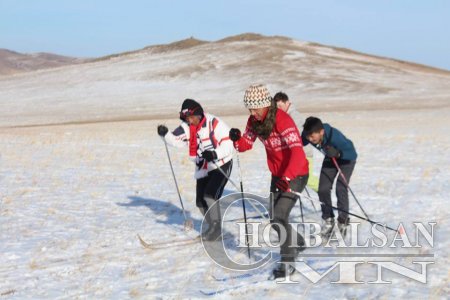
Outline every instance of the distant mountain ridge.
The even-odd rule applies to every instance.
[[[213,42],[201,40],[192,37],[167,44],[147,46],[141,49],[112,54],[95,58],[81,58],[71,57],[50,53],[37,53],[25,54],[6,49],[0,49],[0,76],[4,75],[8,75],[30,71],[60,67],[69,65],[108,60],[114,58],[145,52],[153,54],[184,50],[195,47],[213,43],[222,44],[227,44],[235,42],[269,40],[267,39],[292,41],[291,38],[280,36],[266,36],[254,33],[245,33],[224,38]],[[308,42],[309,46],[326,47],[340,51],[359,55],[363,55],[374,58],[384,59],[401,64],[419,68],[423,70],[428,69],[434,72],[440,72],[449,73],[449,71],[412,62],[366,54],[349,49],[340,47],[328,46],[312,42]]]
[[[50,53],[39,53],[25,54],[5,49],[0,49],[0,75],[9,75],[24,72],[51,68],[64,66],[68,65],[77,64],[85,62],[90,60],[57,55]]]
[[[445,107],[450,106],[450,72],[418,64],[366,54],[347,49],[298,40],[280,36],[269,36],[247,33],[211,42],[191,38],[164,45],[149,46],[138,50],[114,54],[85,61],[46,54],[28,55],[26,59],[54,60],[59,67],[31,72],[23,72],[18,76],[0,76],[0,101],[5,109],[0,116],[0,126],[96,122],[116,120],[144,120],[158,118],[173,118],[184,98],[193,98],[200,101],[208,111],[222,115],[247,114],[242,102],[243,93],[250,84],[265,83],[272,94],[282,90],[288,94],[296,106],[304,112],[382,109],[405,109]],[[23,57],[19,55],[16,65],[20,65]],[[40,63],[34,63],[32,67],[38,68]],[[18,54],[10,51],[8,57]],[[30,68],[22,64],[22,69]]]

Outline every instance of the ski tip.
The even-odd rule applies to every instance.
[[[401,225],[399,229],[398,228],[398,232],[400,235],[404,235],[405,233],[405,231],[403,227]]]
[[[147,249],[151,249],[152,248],[151,245],[150,245],[142,239],[142,237],[138,234],[137,233],[138,240],[139,238],[140,243],[143,247]]]

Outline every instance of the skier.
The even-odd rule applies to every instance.
[[[271,222],[278,225],[273,226],[281,239],[281,228],[286,230],[286,238],[280,249],[281,263],[273,271],[273,278],[285,277],[295,271],[293,265],[298,253],[304,250],[304,238],[297,233],[297,245],[292,245],[295,231],[289,224],[289,215],[298,197],[294,192],[302,192],[308,179],[308,166],[299,132],[293,120],[288,114],[278,108],[264,85],[252,85],[246,91],[244,97],[244,104],[250,113],[246,128],[242,136],[239,129],[234,128],[230,129],[230,137],[233,141],[237,151],[243,152],[251,149],[256,138],[260,139],[266,149],[267,163],[272,176],[270,191],[274,193],[274,200],[271,218]]]
[[[280,91],[274,95],[274,100],[276,103],[278,108],[289,114],[294,121],[300,132],[305,120],[302,116],[297,110],[294,105],[289,99],[287,94]],[[317,192],[318,190],[318,184],[319,180],[318,176],[314,175],[312,171],[313,169],[313,161],[314,163],[313,154],[313,147],[304,145],[304,150],[309,163],[309,171],[310,169],[307,185],[309,187],[313,190]]]
[[[220,119],[212,114],[204,113],[202,106],[193,99],[185,99],[182,105],[180,113],[181,125],[177,127],[174,131],[170,132],[165,125],[158,125],[157,132],[168,144],[177,147],[182,147],[188,145],[190,158],[195,164],[196,192],[196,205],[204,216],[209,228],[202,235],[203,239],[213,241],[220,237],[221,233],[221,217],[219,205],[214,205],[214,209],[207,214],[206,213],[215,201],[221,197],[225,186],[228,180],[216,167],[220,167],[229,177],[232,167],[232,157],[234,149],[233,144],[228,135],[229,131],[229,127]]]
[[[308,117],[305,122],[303,128],[302,136],[304,145],[310,143],[325,155],[322,165],[319,182],[319,192],[318,190],[319,200],[325,204],[321,206],[324,223],[321,233],[326,239],[331,235],[335,222],[331,199],[331,192],[333,183],[338,173],[338,169],[334,164],[333,159],[337,163],[346,179],[348,184],[356,163],[357,154],[354,146],[351,140],[347,139],[338,129],[334,128],[327,123],[323,124],[321,120],[315,117]],[[349,218],[347,213],[349,210],[348,189],[343,179],[339,175],[336,185],[337,206],[340,210],[338,216],[338,228],[344,237],[345,236]]]

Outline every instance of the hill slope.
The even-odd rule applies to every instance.
[[[24,54],[4,49],[0,49],[0,76],[9,75],[24,72],[57,67],[68,65],[81,63],[87,61],[86,59],[82,59],[63,56],[53,54],[49,53],[42,53]]]
[[[294,40],[284,37],[269,37],[252,34],[244,34],[213,42],[207,42],[190,39],[171,44],[148,47],[141,50],[101,58],[93,62],[0,78],[0,101],[6,108],[0,119],[0,126],[6,126],[115,120],[144,119],[175,117],[183,99],[189,97],[199,100],[210,111],[222,114],[246,113],[241,102],[246,87],[254,83],[266,83],[273,94],[283,89],[303,111],[363,109],[373,107],[385,109],[392,107],[437,107],[448,106],[450,98],[450,72],[420,65],[367,55],[349,50]]]

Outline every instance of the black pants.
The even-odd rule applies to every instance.
[[[289,192],[277,192],[275,184],[280,178],[272,176],[271,187],[271,191],[274,197],[273,204],[273,208],[271,208],[271,224],[280,224],[272,226],[277,232],[280,238],[280,226],[284,227],[286,234],[286,240],[281,244],[280,248],[281,262],[292,262],[295,260],[297,253],[296,248],[305,244],[304,238],[301,234],[297,233],[296,239],[297,237],[296,246],[293,242],[295,231],[289,223],[289,215],[298,198],[296,194]],[[305,187],[308,180],[308,175],[294,178],[290,183],[290,188],[295,191],[301,193]]]
[[[324,159],[320,175],[318,191],[319,199],[324,205],[321,205],[322,213],[322,218],[326,219],[331,217],[334,218],[334,213],[332,208],[331,193],[333,183],[339,172],[333,162],[329,159]],[[338,221],[341,223],[346,223],[348,218],[349,205],[348,192],[347,186],[339,174],[336,185],[337,207],[347,212],[339,211]],[[355,167],[356,161],[341,161],[337,160],[338,164],[348,183]]]
[[[196,205],[202,212],[206,212],[211,205],[218,199],[221,197],[225,186],[228,180],[218,169],[208,172],[208,176],[197,180],[196,191]],[[219,205],[214,205],[215,211],[210,213],[212,220],[210,221],[220,221],[220,209]],[[232,168],[232,160],[220,167],[229,178]]]

